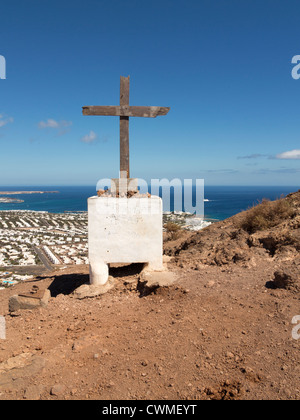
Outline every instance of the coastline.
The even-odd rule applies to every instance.
[[[24,200],[9,198],[1,198],[0,196],[0,203],[23,203],[24,201]]]
[[[40,194],[59,193],[59,191],[0,191],[0,195],[14,195],[31,194]]]

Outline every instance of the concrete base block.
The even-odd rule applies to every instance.
[[[39,307],[46,307],[48,303],[48,301],[51,295],[49,289],[46,289],[44,292],[42,297],[40,298],[25,296],[15,295],[9,298],[9,312],[13,312],[17,311],[21,309],[33,309]]]
[[[146,267],[142,272],[140,278],[140,282],[145,283],[146,283],[147,287],[168,287],[172,285],[172,284],[176,282],[177,278],[176,274],[166,269],[162,271],[153,271],[148,267]]]
[[[158,271],[163,269],[162,252],[163,254],[162,229],[162,199],[156,196],[146,197],[118,198],[114,197],[95,197],[88,198],[88,237],[90,272],[90,284],[103,285],[108,281],[108,265],[114,263],[147,263],[150,270],[154,270]]]

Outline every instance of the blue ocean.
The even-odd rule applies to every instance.
[[[12,196],[0,196],[25,200],[21,203],[0,203],[0,210],[23,210],[46,211],[53,213],[87,211],[87,198],[96,194],[95,186],[83,186],[79,187],[71,186],[60,186],[10,187],[0,186],[0,191],[58,191],[58,193],[34,194],[24,194]],[[221,220],[228,218],[241,211],[246,210],[256,204],[264,198],[274,200],[298,190],[299,186],[274,187],[266,186],[247,186],[243,187],[239,186],[205,186],[205,218]],[[171,193],[171,203],[172,201],[172,191]]]

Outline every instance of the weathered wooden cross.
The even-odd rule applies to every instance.
[[[129,92],[130,76],[126,77],[120,76],[120,106],[83,106],[83,115],[110,116],[120,116],[120,176],[130,178],[129,151],[129,117],[151,117],[153,118],[158,116],[165,115],[169,112],[170,108],[169,107],[147,106],[129,106]]]

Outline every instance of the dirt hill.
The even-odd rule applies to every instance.
[[[195,233],[180,231],[175,235],[166,233],[164,247],[169,269],[176,273],[178,280],[173,286],[145,289],[140,280],[142,266],[138,265],[111,268],[110,273],[115,279],[116,286],[106,294],[95,298],[76,299],[72,293],[79,286],[88,281],[88,267],[80,266],[58,271],[0,292],[0,313],[6,316],[7,340],[0,340],[0,399],[300,399],[300,365],[298,331],[292,321],[300,312],[299,305],[300,191],[276,202],[264,202],[259,206]],[[47,307],[8,313],[9,296],[30,291],[35,286],[41,289],[49,288],[51,296]]]
[[[225,266],[236,264],[248,268],[255,266],[262,259],[272,261],[274,265],[281,264],[289,266],[291,262],[299,263],[300,239],[300,192],[291,194],[287,197],[273,202],[265,200],[259,205],[223,221],[212,225],[207,228],[187,237],[168,242],[165,246],[165,253],[174,257],[180,266],[186,266],[196,269],[204,265],[217,266]]]

